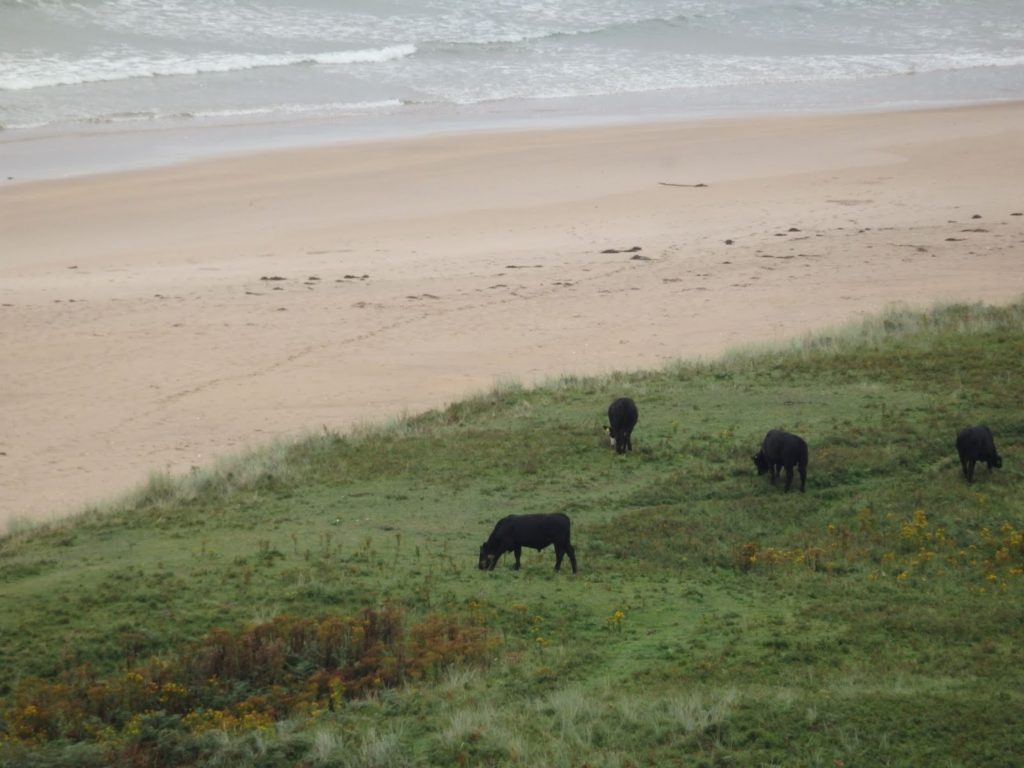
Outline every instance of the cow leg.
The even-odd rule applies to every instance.
[[[514,553],[515,561],[514,570],[520,570],[520,566],[521,550],[522,552],[521,546],[516,546],[514,549]]]
[[[803,492],[805,491],[806,474],[806,464],[801,463],[798,467],[800,478],[800,491]]]
[[[976,460],[972,459],[968,461],[967,474],[967,478],[968,482],[972,482],[975,468]]]
[[[968,471],[968,464],[967,459],[961,458],[962,471],[965,478],[969,480],[970,478]]]
[[[792,482],[793,474],[793,465],[785,465],[785,485],[784,489],[787,493],[790,490]]]
[[[555,548],[556,559],[555,566],[555,570],[556,572],[560,570],[561,565],[565,552],[564,548],[556,543]]]
[[[573,574],[577,573],[577,565],[574,548],[570,543],[566,543],[565,550],[566,554],[568,554],[572,568]]]
[[[773,462],[769,468],[769,472],[771,484],[774,486],[776,483],[778,472],[777,466]]]

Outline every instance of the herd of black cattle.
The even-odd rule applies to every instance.
[[[553,544],[556,556],[555,571],[559,571],[564,557],[568,555],[574,574],[577,570],[575,552],[570,540],[570,518],[562,513],[547,514],[509,515],[498,521],[488,539],[480,548],[479,565],[480,570],[494,570],[499,558],[507,552],[514,552],[516,571],[520,568],[521,549],[525,547],[541,550]],[[759,475],[769,472],[772,485],[785,470],[785,492],[791,489],[794,467],[800,474],[800,492],[805,491],[808,448],[803,437],[773,428],[765,435],[759,452],[752,457]],[[955,443],[964,476],[968,482],[972,482],[976,463],[984,461],[989,470],[1002,467],[1002,460],[996,450],[992,433],[987,426],[979,425],[960,430]],[[613,400],[608,410],[609,424],[605,427],[612,447],[620,454],[632,450],[631,435],[638,420],[638,408],[632,399],[624,397]]]

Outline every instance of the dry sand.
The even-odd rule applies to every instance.
[[[486,133],[268,153],[123,174],[0,185],[0,526],[12,518],[50,518],[129,489],[157,468],[178,472],[277,436],[351,425],[436,407],[509,378],[533,383],[548,376],[650,367],[679,357],[712,356],[737,344],[781,339],[878,311],[896,301],[922,306],[945,300],[1011,301],[1024,293],[1024,215],[1024,156],[1024,104],[1007,104],[936,111],[715,121],[516,133]],[[595,402],[595,424],[605,403]]]

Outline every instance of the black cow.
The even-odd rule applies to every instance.
[[[958,434],[956,440],[956,445],[965,478],[969,482],[973,481],[975,463],[984,460],[990,472],[993,467],[1002,468],[1002,460],[996,450],[992,433],[988,426],[979,425],[962,429]]]
[[[541,550],[554,543],[556,557],[555,570],[560,570],[563,556],[567,554],[571,562],[573,573],[578,572],[574,549],[570,542],[570,519],[567,515],[559,513],[546,514],[509,515],[498,521],[487,541],[482,544],[479,555],[479,569],[484,570],[494,570],[498,560],[505,552],[514,551],[516,571],[520,568],[521,549],[527,547]]]
[[[808,459],[808,448],[806,442],[799,436],[780,430],[770,430],[763,439],[761,451],[752,458],[760,476],[770,470],[772,484],[774,485],[781,469],[784,468],[786,474],[785,491],[789,491],[791,486],[794,466],[798,467],[800,478],[800,491],[804,492]]]
[[[634,401],[626,396],[613,401],[608,409],[608,418],[610,426],[606,427],[612,445],[619,454],[632,450],[631,439],[631,434],[638,420],[638,410]]]

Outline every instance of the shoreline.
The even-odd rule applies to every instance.
[[[275,113],[228,116],[165,116],[141,120],[65,123],[4,129],[0,124],[0,185],[164,168],[191,163],[279,151],[311,150],[388,141],[426,140],[446,136],[623,127],[641,124],[668,124],[767,119],[775,117],[813,117],[980,108],[1010,104],[1023,100],[1021,94],[1004,95],[990,84],[968,89],[973,73],[961,72],[957,76],[966,80],[947,91],[940,72],[917,75],[915,81],[937,79],[936,83],[904,93],[898,77],[885,77],[876,81],[738,86],[728,99],[713,88],[703,100],[687,92],[674,99],[672,91],[540,99],[518,99],[470,104],[400,104],[390,107],[298,116]]]
[[[1024,171],[1023,102],[942,109],[770,116],[513,131],[486,131],[241,154],[147,169],[0,185],[0,307],[4,400],[0,405],[0,521],[53,518],[129,490],[156,468],[180,472],[253,445],[327,426],[338,429],[436,407],[512,378],[528,385],[560,374],[595,374],[657,366],[672,360],[716,355],[737,345],[779,340],[874,313],[895,302],[924,307],[941,300],[1008,302],[1024,294],[1024,215],[1019,179]]]

